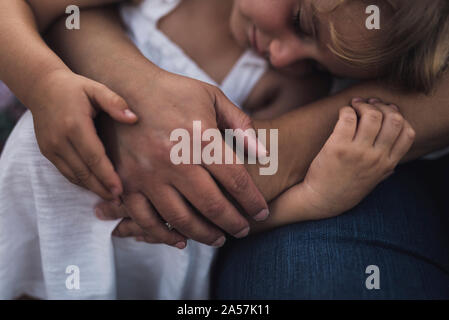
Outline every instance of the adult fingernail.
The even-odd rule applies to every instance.
[[[224,244],[226,240],[227,239],[223,236],[222,236],[216,240],[212,245],[212,247],[222,247]]]
[[[182,250],[186,247],[186,243],[181,241],[181,242],[176,243],[175,246],[177,248],[181,250]]]
[[[255,217],[254,215],[254,220],[260,222],[260,221],[264,221],[268,218],[269,214],[269,210],[268,209],[265,209],[261,210]]]
[[[128,118],[137,118],[137,115],[134,113],[129,109],[125,109],[124,112],[125,116]]]
[[[250,227],[245,227],[245,228],[241,230],[241,231],[234,235],[234,237],[239,239],[240,238],[246,237],[249,233],[250,229]]]
[[[112,195],[115,197],[119,197],[121,193],[120,189],[116,187],[112,187],[111,190]]]

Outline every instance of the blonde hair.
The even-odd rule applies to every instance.
[[[347,40],[330,24],[331,43],[329,47],[331,51],[344,61],[353,66],[365,68],[373,67],[387,71],[387,78],[393,84],[399,84],[406,90],[430,93],[448,67],[449,53],[449,0],[376,0],[378,4],[384,7],[388,6],[392,13],[388,23],[382,26],[383,32],[375,32],[370,41],[365,40],[360,50],[354,50],[354,42]],[[332,10],[333,12],[344,3],[357,0],[340,0]]]

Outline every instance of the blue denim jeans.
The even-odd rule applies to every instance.
[[[212,297],[220,299],[449,299],[449,158],[437,161],[419,161],[400,167],[395,174],[376,188],[359,206],[347,213],[332,219],[294,224],[240,240],[232,240],[220,250],[213,271]],[[367,266],[377,266],[379,272],[373,275],[379,280],[379,289],[367,289],[366,280],[373,272],[366,273]],[[372,284],[374,280],[367,281]]]

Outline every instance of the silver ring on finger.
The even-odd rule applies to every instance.
[[[165,224],[169,231],[172,231],[174,228],[170,223],[166,222]]]

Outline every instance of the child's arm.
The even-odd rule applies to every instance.
[[[409,123],[397,112],[397,107],[384,104],[378,100],[372,99],[369,104],[363,101],[357,103],[352,107],[341,108],[339,120],[332,134],[321,151],[312,163],[303,182],[294,186],[276,199],[270,206],[271,215],[267,221],[255,224],[251,231],[255,232],[301,221],[331,218],[347,211],[354,207],[368,195],[379,183],[392,174],[395,167],[407,153],[413,144],[415,134]],[[357,119],[356,110],[359,115],[364,114],[361,118]]]
[[[82,9],[101,6],[118,2],[122,2],[124,0],[25,0],[17,1],[15,2],[27,2],[32,9],[34,13],[39,30],[42,31],[44,30],[52,23],[58,18],[65,14],[66,8],[71,5],[75,5]],[[1,0],[4,2],[8,2],[8,0]],[[130,0],[136,2],[139,0]]]
[[[57,55],[49,49],[39,34],[33,11],[35,11],[42,26],[66,11],[58,12],[58,6],[63,6],[69,3],[83,5],[108,3],[112,0],[80,1],[65,1],[35,0],[30,2],[33,8],[25,1],[0,0],[0,78],[32,112],[35,124],[36,135],[42,152],[69,180],[93,191],[105,199],[112,200],[116,199],[123,189],[121,183],[104,151],[103,146],[96,134],[92,119],[97,112],[92,105],[102,109],[118,121],[132,124],[137,120],[135,115],[129,110],[124,100],[108,89],[98,83],[72,73]]]

